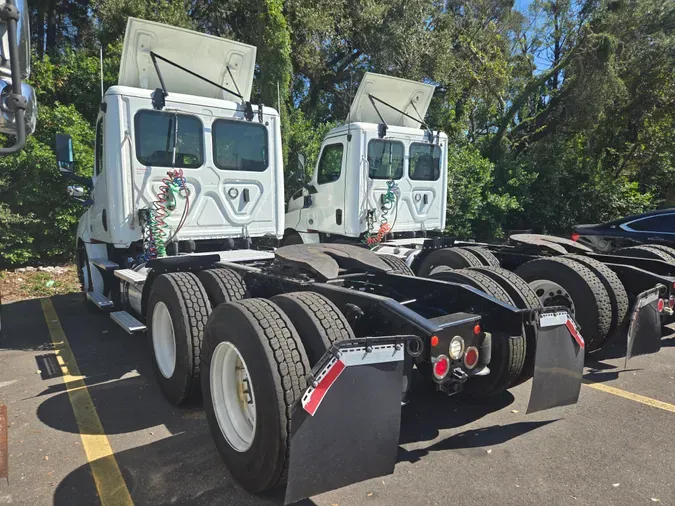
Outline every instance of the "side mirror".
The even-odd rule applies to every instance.
[[[70,135],[62,134],[56,134],[56,153],[57,165],[60,172],[66,174],[72,174],[74,171],[74,167],[72,143],[72,139]]]
[[[298,155],[298,179],[300,182],[304,182],[305,177],[306,173],[306,159],[304,154],[300,153]]]
[[[67,188],[67,192],[68,196],[75,198],[83,198],[85,195],[85,191],[83,187],[81,186],[76,186],[72,185],[74,186],[68,186]]]

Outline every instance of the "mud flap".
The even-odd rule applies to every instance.
[[[565,311],[550,313],[544,313],[539,316],[537,333],[535,361],[533,381],[527,414],[555,407],[573,404],[577,402],[580,393],[584,361],[584,352],[585,344],[574,322]]]
[[[397,459],[400,425],[405,341],[391,338],[371,338],[365,345],[363,340],[341,342],[328,351],[312,370],[313,386],[307,389],[293,411],[291,421],[290,457],[285,504],[289,504],[314,495],[368,479],[392,473]]]
[[[646,354],[655,353],[659,351],[661,347],[662,329],[660,315],[658,308],[659,295],[661,290],[661,284],[654,288],[641,293],[638,297],[631,314],[627,340],[626,364],[631,357]]]

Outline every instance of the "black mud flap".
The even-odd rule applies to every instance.
[[[661,347],[662,329],[660,315],[658,310],[659,296],[662,289],[662,285],[657,285],[656,287],[641,293],[638,297],[631,314],[627,340],[626,364],[631,357],[646,354],[655,353],[659,351]]]
[[[576,403],[580,393],[584,361],[584,341],[575,324],[566,311],[543,313],[539,316],[537,332],[535,363],[533,382],[527,413],[531,413],[552,408]]]
[[[294,408],[291,421],[290,457],[285,504],[289,504],[308,497],[364,480],[393,473],[397,457],[400,426],[405,344],[405,340],[389,338],[374,338],[366,343],[362,340],[341,342],[328,351],[312,370],[313,386],[308,388]]]

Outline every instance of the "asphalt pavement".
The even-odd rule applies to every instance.
[[[51,298],[56,318],[49,317],[45,301],[31,300],[4,305],[0,346],[0,404],[7,405],[8,439],[8,479],[0,478],[0,504],[41,506],[130,504],[117,501],[111,484],[94,483],[102,474],[91,469],[119,469],[130,500],[134,505],[280,505],[284,500],[280,494],[254,498],[233,482],[214,447],[201,407],[176,408],[164,400],[154,379],[146,335],[128,335],[104,314],[89,311],[78,294]],[[418,378],[412,403],[403,408],[399,456],[394,474],[346,487],[303,501],[301,506],[394,505],[655,505],[675,505],[675,334],[664,338],[661,353],[632,359],[625,370],[620,343],[588,359],[579,404],[526,416],[529,382],[485,404],[465,404],[428,390]],[[62,365],[70,360],[54,331],[58,326],[64,333],[80,374],[64,377]]]

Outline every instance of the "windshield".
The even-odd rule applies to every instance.
[[[175,166],[183,168],[199,168],[203,163],[203,129],[202,122],[196,116],[149,110],[141,110],[135,116],[136,155],[139,162],[145,165],[167,167],[173,166],[173,149],[175,130],[175,118],[178,117],[178,135],[176,145],[176,155]]]
[[[260,172],[265,171],[268,166],[268,137],[266,128],[263,124],[226,120],[216,120],[213,124],[212,133],[214,162],[219,169],[237,171],[253,171]]]

